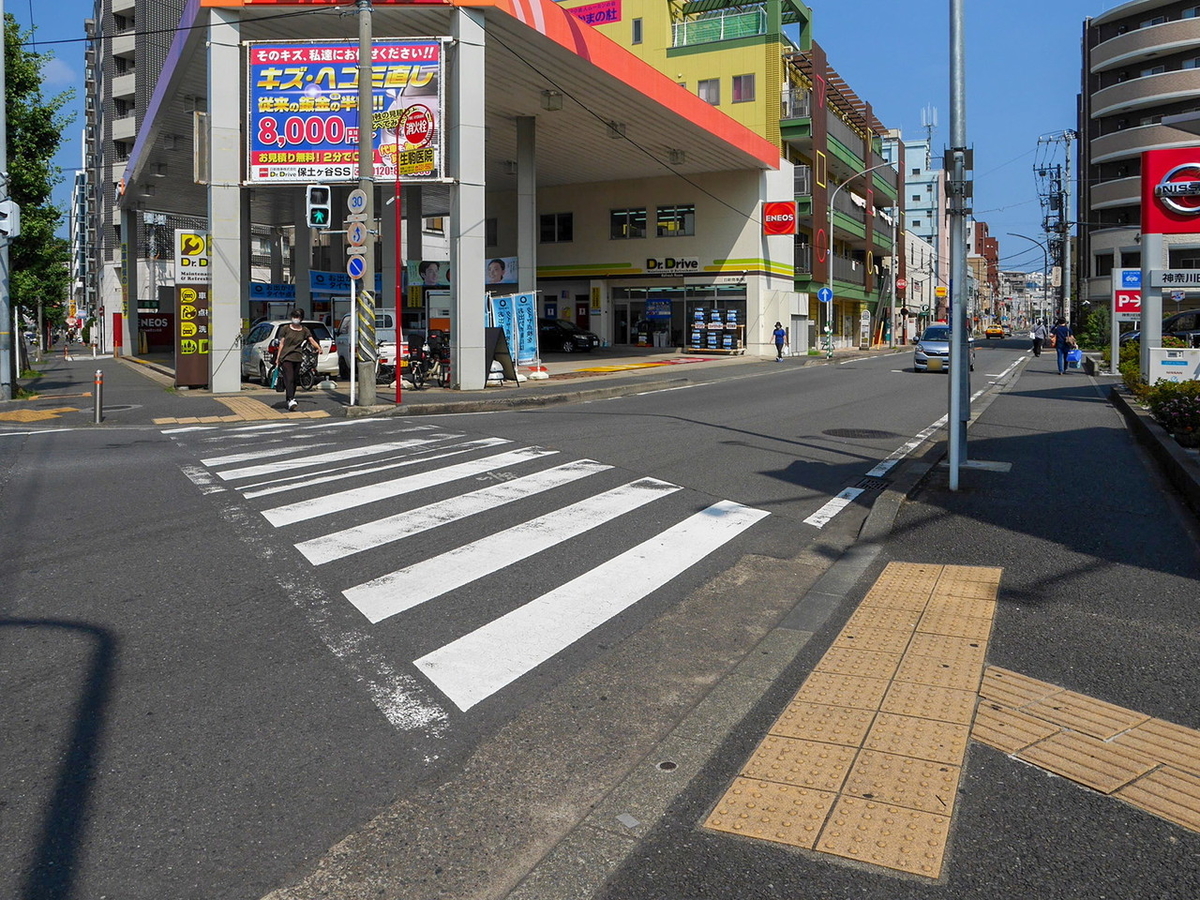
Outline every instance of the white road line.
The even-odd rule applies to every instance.
[[[416,660],[415,665],[463,711],[467,710],[579,640],[595,628],[630,607],[769,514],[723,500],[564,585]]]
[[[846,488],[834,498],[826,503],[821,509],[803,521],[818,528],[822,528],[839,512],[847,506],[865,490],[861,488]]]
[[[635,394],[634,396],[645,396],[688,389],[698,386],[699,385],[687,384],[668,388],[646,391]]]
[[[918,447],[935,431],[943,426],[949,417],[943,416],[918,434],[911,440],[893,452],[886,458],[865,474],[869,477],[882,477],[901,460]]]
[[[205,431],[216,430],[216,426],[188,426],[179,428],[162,430],[161,433],[165,435],[177,434],[186,432]]]
[[[272,525],[279,527],[321,516],[332,510],[342,511],[437,485],[504,468],[554,454],[559,452],[538,447],[527,447],[422,473],[405,476],[389,481],[316,497],[264,511],[263,515]]]
[[[455,445],[455,449],[407,457],[399,461],[376,465],[355,464],[336,468],[316,477],[308,473],[247,485],[240,486],[243,496],[249,499],[347,479],[434,461],[464,454],[473,450],[506,445],[512,442],[501,438],[487,438]]]
[[[592,529],[619,516],[682,488],[653,478],[644,478],[610,490],[396,571],[343,591],[345,595],[373,624],[405,611]]]
[[[279,458],[280,454],[275,452],[272,462],[228,470],[218,473],[223,480],[268,476],[298,469],[325,465],[351,459],[419,448],[450,439],[460,439],[463,435],[429,435],[339,450],[310,456]],[[206,465],[216,465],[210,461],[201,460]]]
[[[199,460],[204,465],[213,468],[226,465],[233,465],[258,459],[269,458],[276,459],[285,454],[300,453],[329,446],[334,442],[327,441],[316,443],[286,443],[282,441],[274,441],[270,447],[233,454],[206,458]]]
[[[225,491],[224,487],[217,484],[209,471],[199,466],[185,465],[180,468],[186,476],[200,489],[203,494],[208,494]]]
[[[257,432],[293,428],[297,423],[293,421],[281,422],[247,426],[240,426],[228,429],[228,431],[231,435],[235,435],[250,432]]]
[[[613,467],[589,460],[580,460],[444,500],[407,512],[394,515],[297,544],[297,548],[313,565],[320,565],[356,553],[381,546],[519,500],[612,468]]]

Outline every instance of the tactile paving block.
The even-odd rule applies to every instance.
[[[844,784],[843,793],[902,807],[947,815],[951,814],[961,772],[960,766],[865,750],[858,755]]]
[[[831,673],[813,672],[808,677],[793,699],[797,701],[872,710],[878,709],[888,688],[889,680],[880,678],[869,678]]]
[[[985,669],[979,692],[981,697],[1014,708],[1019,708],[1062,692],[1063,688],[995,666],[990,666]]]
[[[997,606],[996,600],[975,599],[934,594],[929,601],[926,607],[925,614],[931,613],[964,616],[990,619],[994,618]]]
[[[971,730],[965,725],[880,712],[863,742],[864,749],[957,765],[961,764]]]
[[[1007,754],[1015,754],[1037,742],[1059,732],[1059,727],[1045,721],[991,701],[983,700],[979,705],[973,725],[971,735],[973,739],[999,750]]]
[[[920,611],[880,607],[864,607],[860,606],[847,623],[847,627],[870,627],[892,629],[912,633],[921,617]]]
[[[835,794],[744,778],[738,778],[718,803],[704,824],[711,829],[779,842],[808,849],[812,848],[836,798]]]
[[[820,672],[829,672],[867,677],[892,678],[901,659],[901,654],[831,647],[813,670]]]
[[[908,647],[913,632],[867,626],[855,627],[848,624],[834,641],[833,646],[837,647],[902,654]]]
[[[1149,720],[1149,716],[1071,691],[1065,691],[1024,707],[1024,712],[1076,731],[1101,739],[1106,740]]]
[[[952,636],[917,632],[913,637],[909,645],[908,654],[917,656],[936,657],[957,667],[969,667],[976,670],[981,678],[986,654],[986,642]]]
[[[895,588],[889,589],[881,589],[877,586],[871,589],[861,602],[860,606],[869,607],[882,607],[914,610],[918,612],[924,610],[930,598],[930,592],[926,590],[915,590]]]
[[[874,710],[834,706],[797,701],[792,701],[770,728],[770,734],[804,740],[846,745],[859,747],[875,716]]]
[[[1003,570],[998,567],[980,567],[949,565],[944,567],[943,578],[965,581],[974,581],[991,585],[998,588]]]
[[[990,616],[970,616],[953,614],[940,608],[927,608],[918,623],[916,631],[922,633],[939,634],[986,642],[990,637],[993,621]]]
[[[954,580],[942,578],[932,593],[932,599],[949,598],[982,601],[995,601],[997,594],[996,587],[992,585],[973,581]]]
[[[899,579],[906,579],[910,580],[923,579],[935,581],[946,567],[940,564],[891,561],[887,564],[876,581],[889,581]]]
[[[843,796],[838,801],[816,845],[817,850],[860,861],[937,879],[940,874],[950,823],[950,817],[852,797]]]
[[[745,777],[819,790],[838,791],[843,783],[858,752],[858,748],[854,747],[800,740],[768,734],[741,771]]]
[[[1159,719],[1150,719],[1116,738],[1113,743],[1138,752],[1150,758],[1200,777],[1200,733],[1195,730]]]
[[[981,665],[959,665],[936,656],[922,656],[909,653],[905,655],[897,669],[895,677],[898,681],[921,683],[960,690],[978,691],[982,673]]]
[[[928,685],[893,681],[880,707],[884,712],[970,725],[974,716],[978,695],[973,691],[956,690]]]
[[[1154,768],[1157,763],[1139,754],[1079,733],[1062,732],[1023,750],[1015,755],[1018,758],[1107,794],[1112,792]]]
[[[1200,832],[1200,777],[1165,767],[1153,771],[1115,792],[1115,796],[1154,815],[1172,822],[1195,832]]]

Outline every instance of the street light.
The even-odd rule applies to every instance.
[[[858,177],[879,169],[892,166],[891,162],[884,162],[855,173],[847,178],[830,193],[828,221],[829,232],[827,252],[828,262],[828,285],[831,291],[833,287],[834,209],[834,201],[838,193],[853,180]],[[832,332],[831,328],[832,314],[832,298],[828,304],[823,304],[830,307],[826,317],[827,347],[827,358],[832,358]],[[896,248],[893,243],[893,255]]]
[[[1032,242],[1036,244],[1042,249],[1044,256],[1044,263],[1042,289],[1042,303],[1045,304],[1047,300],[1048,274],[1048,262],[1049,252],[1047,246],[1043,243],[1025,235],[1010,232],[1009,235],[1021,238]],[[1048,317],[1048,313],[1043,310],[1043,315]]]

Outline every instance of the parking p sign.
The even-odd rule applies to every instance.
[[[1112,278],[1113,290],[1113,312],[1115,321],[1135,321],[1141,318],[1141,269],[1114,269]]]

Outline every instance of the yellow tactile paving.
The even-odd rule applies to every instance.
[[[995,666],[990,666],[985,670],[979,696],[1013,708],[1019,708],[1062,692],[1063,688],[1044,682]]]
[[[984,700],[979,704],[972,730],[972,738],[1011,755],[1015,754],[1037,742],[1060,732],[1062,728],[1014,709]]]
[[[940,874],[955,799],[977,700],[1000,575],[999,569],[890,563],[753,755],[705,823],[710,828],[811,848],[817,818],[815,850],[933,878]],[[788,787],[792,792],[776,796],[765,785]],[[787,810],[788,825],[781,825],[781,810]]]
[[[82,411],[77,408],[71,407],[62,407],[49,409],[18,409],[4,412],[0,412],[0,421],[4,421],[26,423],[57,418],[64,413]]]
[[[1149,716],[1070,691],[1065,691],[1028,705],[1024,708],[1027,713],[1070,729],[1103,740],[1107,740],[1149,720]]]
[[[950,817],[842,795],[830,816],[815,847],[819,851],[877,865],[935,878],[939,875],[949,831]]]
[[[1115,796],[1154,815],[1177,824],[1194,832],[1200,832],[1200,777],[1165,767],[1156,770],[1136,780],[1115,792]]]
[[[1027,748],[1016,754],[1017,758],[1093,788],[1103,793],[1111,793],[1156,767],[1154,761],[1135,752],[1127,750],[1086,735],[1073,732],[1061,732]]]
[[[248,397],[215,397],[232,412],[228,415],[196,417],[165,417],[153,419],[155,425],[180,424],[212,424],[302,418],[309,419],[330,417],[329,411],[321,410],[313,410],[288,412],[283,409],[276,408],[256,399]]]
[[[1196,776],[1200,776],[1200,732],[1159,719],[1151,719],[1116,737],[1114,743]]]

